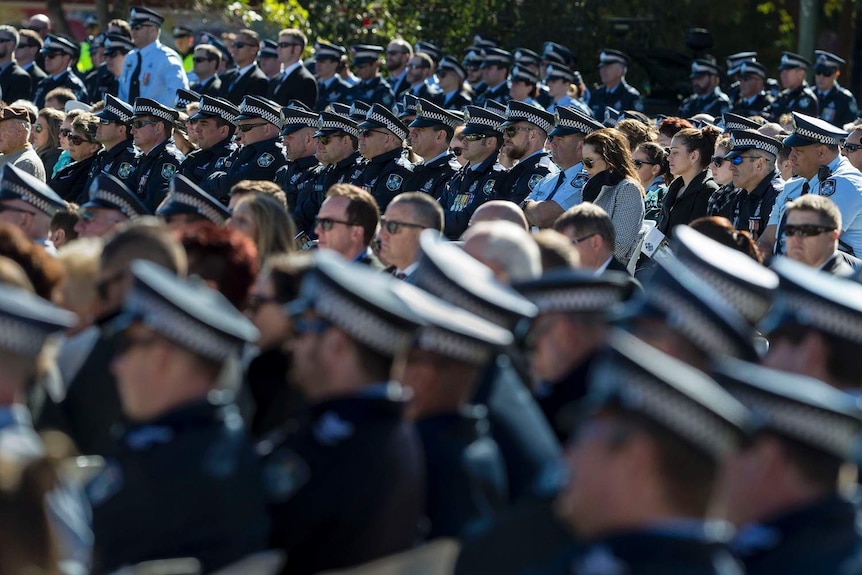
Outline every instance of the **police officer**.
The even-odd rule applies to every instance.
[[[625,77],[629,60],[629,56],[618,50],[606,49],[600,52],[598,67],[602,85],[591,91],[588,103],[594,118],[604,118],[605,108],[609,107],[619,110],[630,110],[643,111],[643,103],[640,93],[626,82]]]
[[[508,177],[504,185],[498,189],[496,199],[504,199],[519,204],[528,196],[547,175],[558,172],[557,167],[553,164],[545,147],[548,134],[554,128],[554,116],[541,108],[519,101],[511,100],[507,105],[505,121],[501,126],[503,133],[503,145],[500,152],[512,160],[517,160],[517,164],[508,172]]]
[[[524,48],[518,48],[513,53],[513,58],[516,66],[522,69],[528,70],[539,79],[544,78],[544,73],[541,56],[534,51]],[[536,87],[538,91],[536,97],[536,102],[542,107],[546,109],[552,103],[553,99],[548,92],[547,86],[543,83],[539,82]]]
[[[174,145],[172,136],[174,125],[178,117],[177,111],[158,102],[147,98],[138,98],[135,102],[134,112],[130,123],[135,146],[141,151],[135,170],[129,181],[137,187],[133,190],[149,209],[154,211],[164,198],[171,179],[178,170],[185,157]]]
[[[419,191],[430,194],[436,199],[440,198],[448,181],[460,168],[453,153],[449,149],[448,145],[452,138],[455,129],[464,122],[459,116],[423,98],[416,107],[416,117],[409,125],[411,143],[414,151],[424,159],[413,165],[412,173],[403,189],[410,191]]]
[[[837,55],[821,50],[815,50],[815,75],[816,93],[820,107],[820,118],[834,125],[842,127],[847,124],[855,121],[859,115],[855,96],[848,90],[839,85],[837,81],[841,74],[840,66],[845,64],[845,60]]]
[[[315,238],[315,218],[325,198],[326,193],[333,184],[347,182],[358,161],[362,159],[358,151],[359,130],[356,123],[347,116],[323,111],[318,117],[317,130],[312,136],[316,141],[316,157],[321,164],[314,170],[312,177],[298,185],[296,208],[293,213],[298,229],[310,238]]]
[[[812,116],[817,117],[819,112],[819,101],[813,90],[809,86],[806,79],[807,71],[811,64],[809,60],[797,54],[789,52],[782,52],[779,67],[781,85],[783,89],[774,102],[770,111],[773,120],[777,122],[781,115],[795,111]]]
[[[486,87],[481,93],[477,93],[474,98],[474,105],[484,107],[487,101],[494,101],[504,106],[510,99],[508,84],[508,79],[513,62],[512,53],[498,48],[488,48],[483,51],[483,59],[480,67],[482,74],[482,80]]]
[[[189,104],[199,102],[202,95],[190,89],[181,88],[177,91],[175,103],[175,108],[180,112],[185,112]]]
[[[443,56],[438,65],[436,74],[440,88],[443,92],[440,104],[443,108],[451,110],[463,110],[463,108],[471,103],[472,99],[469,94],[464,88],[464,84],[466,77],[466,71],[462,65],[455,59],[450,56]]]
[[[275,181],[275,174],[286,162],[279,140],[284,118],[279,105],[272,101],[254,96],[246,96],[239,108],[239,114],[236,118],[238,132],[237,143],[241,146],[224,160],[224,169],[213,173],[202,182],[201,187],[222,202],[227,203],[230,189],[233,185],[244,179]]]
[[[167,196],[155,214],[164,219],[168,226],[175,230],[182,230],[190,224],[204,221],[219,226],[223,226],[231,216],[231,211],[218,200],[205,192],[191,180],[181,174],[177,174],[171,180]]]
[[[773,138],[752,130],[731,131],[730,150],[724,160],[729,160],[733,186],[742,191],[736,195],[730,208],[731,220],[736,229],[750,232],[755,242],[766,228],[777,196],[783,189],[783,182],[776,174],[776,159],[783,143]]]
[[[402,419],[407,397],[400,383],[390,378],[394,359],[402,356],[421,320],[392,290],[394,279],[360,264],[350,263],[326,249],[316,254],[316,266],[304,275],[298,298],[285,306],[293,327],[291,382],[302,391],[312,406],[309,421],[296,429],[282,428],[257,445],[264,461],[273,522],[270,544],[287,552],[286,573],[305,575],[354,565],[413,547],[424,500],[424,473],[420,442],[414,428]]]
[[[130,189],[120,180],[114,176],[107,173],[98,173],[88,188],[89,200],[80,207],[80,217],[74,228],[80,237],[105,237],[125,222],[152,213]]]
[[[275,180],[286,193],[289,213],[295,211],[300,186],[314,178],[315,169],[321,164],[315,155],[316,149],[316,142],[313,136],[316,130],[319,115],[297,102],[293,102],[290,106],[282,108],[285,118],[284,126],[282,133],[284,148],[288,163],[277,171]]]
[[[338,68],[341,58],[346,56],[346,49],[342,46],[319,40],[315,45],[315,73],[318,83],[318,96],[315,108],[318,111],[322,111],[333,102],[347,102],[347,93],[350,87],[337,73]]]
[[[46,77],[38,82],[34,88],[32,101],[40,110],[45,104],[45,97],[47,93],[56,88],[67,88],[71,90],[79,101],[85,102],[89,101],[87,91],[82,80],[72,72],[71,63],[77,56],[79,52],[79,47],[71,41],[65,38],[50,34],[46,38],[41,51],[44,56]]]
[[[113,175],[130,187],[134,187],[132,177],[137,161],[137,155],[134,149],[130,123],[133,119],[134,109],[128,104],[109,94],[105,96],[105,105],[96,115],[99,119],[95,139],[104,146],[98,154],[89,172],[88,188],[98,174],[105,173]]]
[[[362,187],[372,194],[381,210],[385,211],[386,207],[393,197],[405,190],[406,179],[412,174],[412,166],[403,155],[404,143],[408,136],[408,129],[391,111],[380,104],[373,104],[367,113],[365,120],[358,124],[359,132],[359,151],[365,159],[365,168],[361,175],[361,179],[351,179],[350,183]]]
[[[462,134],[464,141],[464,149],[462,155],[469,163],[462,167],[448,182],[444,191],[439,200],[444,211],[445,221],[445,236],[451,239],[458,239],[466,230],[473,213],[481,204],[497,197],[498,189],[504,186],[506,179],[506,169],[496,161],[502,142],[502,125],[506,118],[489,110],[475,106],[467,106],[465,114],[466,123]]]
[[[130,40],[124,36],[117,34],[107,34],[104,45],[105,63],[95,70],[89,76],[88,91],[91,101],[98,101],[103,100],[107,94],[117,96],[119,88],[119,78],[122,72],[125,57],[134,47]]]
[[[353,67],[360,81],[348,90],[344,102],[350,104],[358,100],[372,104],[379,103],[388,109],[392,108],[395,102],[395,97],[388,82],[379,74],[380,58],[384,51],[383,47],[372,45],[359,44],[351,46]]]
[[[477,97],[485,91],[487,87],[482,78],[481,65],[484,59],[484,53],[481,48],[474,47],[466,51],[462,61],[462,65],[466,73],[466,81],[469,85],[474,97]]]
[[[239,354],[245,344],[255,342],[258,330],[221,295],[201,281],[182,281],[164,268],[147,261],[135,261],[131,267],[132,286],[113,328],[119,331],[114,364],[122,408],[129,421],[119,441],[115,455],[107,459],[104,469],[86,487],[93,509],[96,571],[113,571],[125,565],[166,558],[194,557],[207,572],[219,569],[267,547],[268,520],[259,465],[237,409],[227,398],[212,393],[226,358]],[[136,521],[127,521],[131,512]],[[223,497],[227,489],[232,497]]]
[[[226,162],[237,147],[233,141],[239,109],[226,100],[203,94],[200,99],[200,105],[196,113],[188,119],[189,129],[196,134],[198,147],[187,156],[180,168],[181,173],[199,185],[214,171],[225,170],[230,166]]]
[[[190,87],[180,56],[173,50],[161,44],[159,40],[160,29],[165,18],[151,8],[135,7],[130,10],[131,39],[136,48],[126,56],[123,74],[120,79],[118,95],[119,99],[129,102],[135,102],[136,98],[143,97],[163,103],[173,103],[177,89]]]
[[[578,110],[587,116],[592,116],[592,111],[582,98],[572,94],[573,87],[583,85],[581,74],[561,64],[550,62],[545,67],[546,71],[545,82],[553,99],[546,109],[552,113],[563,107],[570,107]]]
[[[765,67],[757,61],[740,63],[737,68],[739,80],[739,85],[736,91],[737,96],[733,101],[731,108],[735,114],[745,117],[752,116],[768,116],[773,102],[772,96],[765,90],[767,75]]]
[[[30,241],[45,248],[49,253],[56,254],[56,250],[50,239],[50,221],[55,215],[68,209],[65,201],[46,184],[12,164],[4,164],[0,173],[0,221],[19,228]]]
[[[694,59],[691,65],[690,76],[693,94],[684,100],[680,106],[678,115],[683,118],[689,118],[701,113],[705,113],[717,118],[730,110],[730,100],[722,91],[720,87],[720,71],[716,62],[713,58]]]

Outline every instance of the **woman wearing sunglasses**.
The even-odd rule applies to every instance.
[[[657,228],[667,236],[676,225],[686,225],[695,219],[707,215],[707,209],[710,197],[719,187],[713,178],[709,168],[717,139],[720,133],[716,127],[707,126],[702,129],[683,129],[672,138],[668,159],[670,173],[676,177],[671,184],[665,197]]]
[[[589,134],[584,141],[582,159],[584,167],[590,178],[583,188],[583,199],[594,203],[604,209],[611,218],[616,233],[614,255],[626,266],[633,255],[645,213],[644,192],[633,163],[626,138],[618,130],[607,128]]]
[[[71,133],[66,136],[69,147],[69,152],[72,162],[63,168],[50,180],[49,185],[59,196],[68,202],[73,202],[80,205],[88,202],[88,192],[85,188],[91,166],[102,146],[94,139],[99,122],[98,117],[91,113],[85,112],[75,117],[71,124]]]
[[[63,150],[60,147],[59,134],[61,126],[65,117],[65,112],[49,108],[43,108],[39,113],[30,135],[30,141],[43,163],[46,174],[50,176],[59,157]]]
[[[667,152],[662,146],[654,142],[646,142],[637,146],[633,153],[633,163],[639,180],[645,191],[645,219],[657,221],[661,210],[661,205],[671,180],[667,162]]]
[[[730,168],[731,163],[725,157],[731,149],[730,137],[727,133],[718,138],[715,147],[715,151],[710,163],[710,170],[714,180],[719,187],[710,197],[707,207],[707,215],[712,216],[719,216],[731,219],[737,193],[737,188],[732,184],[733,175]]]

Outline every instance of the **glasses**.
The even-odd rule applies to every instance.
[[[344,133],[335,133],[337,134],[323,135],[318,137],[318,140],[321,145],[327,145],[335,138],[340,138],[348,135]]]
[[[196,57],[192,59],[194,63],[202,63],[216,60],[213,58]]]
[[[401,222],[389,220],[381,218],[380,222],[383,229],[385,229],[388,233],[393,235],[397,234],[402,227],[420,229],[425,229],[425,226],[417,224],[405,222]]]
[[[711,162],[714,167],[719,168],[722,166],[725,161],[725,158],[720,156],[715,156],[711,158]]]
[[[9,211],[10,212],[22,213],[26,214],[35,215],[36,212],[29,210],[14,207],[6,205],[0,204],[0,213]]]
[[[75,146],[79,146],[83,143],[94,143],[93,141],[87,138],[83,138],[77,135],[68,136],[69,142]]]
[[[577,244],[586,240],[592,237],[593,236],[597,235],[598,232],[594,232],[589,234],[582,237],[571,240],[572,245],[577,245]]]
[[[503,134],[508,137],[512,138],[516,135],[518,131],[530,131],[533,129],[530,127],[522,127],[510,126],[503,129]]]
[[[247,307],[248,311],[255,312],[259,310],[263,305],[272,303],[273,304],[280,304],[279,300],[275,297],[269,297],[256,294],[249,295]]]
[[[153,120],[135,120],[129,123],[133,129],[140,129],[147,126],[158,124],[160,122]]]
[[[406,65],[406,68],[411,69],[418,69],[429,68],[429,66],[422,64],[418,64],[410,63]]]
[[[17,47],[18,48],[20,49],[25,48],[40,48],[39,44],[33,43],[25,43],[23,44],[19,43]]]
[[[846,143],[844,144],[843,144],[842,148],[845,152],[852,153],[862,149],[862,143],[856,144],[850,143]]]
[[[742,76],[740,81],[742,82],[746,82],[751,81],[757,78],[759,78],[759,76],[755,75],[744,75],[746,76]]]
[[[784,229],[786,237],[800,236],[801,237],[813,237],[828,232],[835,231],[836,228],[829,226],[814,225],[810,224],[796,225],[787,224]]]
[[[822,70],[815,70],[815,75],[829,77],[830,77],[836,72],[833,70],[824,70],[820,69]]]
[[[600,159],[595,159],[584,157],[583,156],[582,160],[585,167],[589,169],[592,169]]]
[[[297,46],[301,46],[301,44],[297,43],[284,42],[280,42],[276,44],[278,48],[287,48]]]
[[[136,31],[142,29],[140,28],[149,27],[155,27],[155,24],[149,23],[136,23],[131,25],[131,29]]]
[[[240,42],[232,42],[231,46],[236,49],[240,49],[251,46],[256,46],[255,44]]]
[[[315,227],[319,227],[325,231],[331,231],[335,224],[341,224],[347,226],[355,226],[359,224],[357,224],[346,221],[333,219],[334,218],[315,217],[314,221]]]
[[[742,155],[732,158],[730,161],[732,165],[737,166],[741,165],[746,158],[755,160],[759,158],[758,156],[753,156],[749,155],[747,156]]]
[[[634,158],[633,163],[636,169],[640,169],[643,165],[658,165],[659,163],[657,162],[653,162],[644,160],[635,159]]]
[[[15,41],[14,38],[0,38],[0,43],[4,43],[13,42]]]
[[[49,52],[45,54],[45,60],[49,60],[63,55],[63,53],[61,52],[56,51],[52,52]]]
[[[124,56],[127,52],[117,52],[111,51],[113,52],[108,52],[104,53],[104,57],[110,59],[120,56]]]
[[[380,134],[387,135],[387,133],[379,130],[368,129],[370,130],[364,130],[360,131],[360,136],[363,137],[369,137],[371,133],[376,133]]]
[[[38,123],[34,125],[33,128],[36,133],[40,133],[44,131],[45,128],[40,124],[38,124]]]
[[[484,139],[488,137],[488,135],[484,134],[468,134],[461,136],[464,140],[472,142],[477,141]]]
[[[120,124],[122,122],[119,122],[105,118],[99,118],[99,123],[103,125],[108,125],[114,123]]]
[[[253,124],[241,124],[237,126],[240,131],[244,133],[248,132],[253,129],[259,127],[264,126],[268,123],[264,122]]]
[[[407,54],[407,52],[398,50],[388,50],[384,53],[387,55],[391,55],[390,56],[394,55],[398,55]]]
[[[59,130],[59,137],[67,137],[67,139],[70,135],[71,137],[72,131],[68,129],[63,129]]]

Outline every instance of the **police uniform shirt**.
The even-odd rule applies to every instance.
[[[389,85],[382,77],[378,75],[369,80],[364,80],[349,88],[344,101],[345,104],[351,104],[358,100],[371,105],[377,103],[382,105],[388,109],[392,109],[395,102],[395,98]]]
[[[141,62],[139,77],[139,97],[149,98],[168,105],[176,101],[176,91],[181,88],[188,89],[189,85],[182,61],[176,52],[156,40],[147,46],[139,50],[133,50],[126,55],[123,73],[120,78],[118,98],[125,102],[130,102],[129,93],[130,85],[140,54]]]
[[[112,572],[125,565],[166,558],[193,557],[200,561],[205,572],[211,572],[266,548],[269,523],[260,465],[250,441],[246,438],[236,406],[217,406],[204,400],[182,407],[146,423],[131,425],[125,430],[114,457],[106,458],[105,467],[86,487],[93,509],[93,528],[98,566],[95,572]]]
[[[774,101],[771,95],[763,90],[754,96],[746,99],[739,96],[733,99],[731,109],[733,113],[746,117],[755,116],[768,116],[770,113],[770,109]]]
[[[135,187],[131,178],[132,175],[138,162],[137,153],[132,144],[132,140],[127,140],[115,145],[109,150],[103,150],[99,152],[90,170],[87,184],[85,189],[89,190],[90,185],[96,176],[100,173],[106,173],[117,177],[131,189]]]
[[[730,219],[736,229],[750,232],[755,241],[763,232],[768,224],[770,215],[778,195],[784,188],[780,175],[776,178],[776,173],[770,173],[765,177],[749,192],[742,190],[737,194],[731,210],[732,215]]]
[[[322,111],[330,104],[335,102],[340,103],[346,103],[347,99],[347,94],[350,86],[337,75],[335,75],[328,80],[318,82],[318,98],[316,103],[315,110]]]
[[[315,174],[315,170],[320,164],[319,160],[313,155],[289,161],[276,172],[275,181],[285,192],[287,200],[289,212],[293,213],[295,211],[300,185],[314,178]]]
[[[783,231],[786,218],[786,209],[788,204],[802,196],[804,184],[809,181],[801,177],[795,177],[785,182],[783,190],[779,193],[777,197],[769,218],[768,225],[776,225],[776,238],[773,250],[774,254],[779,255],[785,253],[785,240]]]
[[[538,94],[536,99],[539,104],[542,108],[547,109],[554,102],[553,98],[550,94],[546,85],[544,84],[540,84],[537,86],[538,90]]]
[[[42,109],[45,105],[45,96],[54,89],[59,88],[69,88],[80,102],[88,102],[89,100],[87,91],[83,81],[68,68],[57,75],[47,77],[43,79],[36,85],[32,99],[37,108]]]
[[[191,85],[190,89],[198,94],[203,95],[218,96],[221,92],[222,82],[218,75],[214,75],[204,81],[195,83]]]
[[[511,99],[509,92],[508,82],[505,81],[494,87],[488,87],[482,93],[477,93],[474,97],[474,105],[484,107],[487,101],[492,100],[504,105]]]
[[[855,97],[850,91],[842,87],[836,82],[830,90],[825,93],[818,91],[816,94],[819,101],[820,111],[820,118],[836,126],[843,126],[854,121],[858,118],[859,114]]]
[[[455,155],[447,150],[426,162],[420,162],[413,165],[412,172],[405,187],[405,191],[418,191],[426,193],[437,199],[443,194],[446,184],[461,168],[456,159]]]
[[[605,107],[610,107],[620,111],[625,110],[630,110],[643,111],[643,104],[641,96],[639,92],[623,80],[610,92],[607,87],[603,85],[593,90],[588,101],[591,112],[591,116],[595,118],[604,118]]]
[[[262,180],[274,182],[276,171],[287,163],[279,143],[280,136],[259,141],[252,144],[240,147],[224,160],[224,171],[218,171],[213,173],[201,183],[201,188],[223,202],[229,197],[230,188],[241,180]]]
[[[233,142],[233,137],[229,136],[208,149],[196,149],[189,154],[180,166],[180,173],[199,185],[211,174],[215,171],[219,171],[229,169],[228,159],[238,148],[237,144]]]
[[[578,98],[573,98],[567,94],[560,99],[549,104],[547,108],[547,112],[554,113],[559,107],[572,107],[590,117],[593,117],[593,113],[589,106],[582,100]]]
[[[178,170],[185,157],[174,145],[171,137],[155,147],[147,153],[138,156],[138,163],[130,181],[130,187],[147,207],[154,213],[166,195],[171,179]]]
[[[842,219],[842,228],[838,248],[853,255],[862,254],[862,174],[849,161],[846,157],[840,155],[828,165],[832,174],[822,182],[815,176],[811,185],[811,193],[815,193],[828,198],[833,201],[841,213]]]
[[[544,178],[550,174],[555,174],[559,172],[558,168],[553,164],[548,153],[543,150],[539,150],[522,159],[508,171],[508,177],[505,183],[497,189],[496,199],[510,200],[518,205],[533,192]]]
[[[559,205],[564,211],[583,202],[583,188],[590,176],[583,170],[583,163],[579,163],[562,172],[550,173],[539,183],[526,199],[537,202],[544,201],[552,201]]]
[[[361,184],[356,184],[368,191],[375,198],[382,213],[395,196],[406,190],[405,183],[412,174],[412,166],[403,156],[403,149],[399,147],[394,150],[376,156],[365,163],[365,168],[362,173]]]
[[[361,156],[357,151],[335,164],[317,166],[307,181],[301,182],[297,193],[296,206],[293,216],[299,230],[305,232],[307,236],[313,239],[316,238],[314,220],[318,213],[328,190],[333,184],[349,182],[349,178]]]
[[[498,186],[504,184],[507,173],[504,167],[497,162],[497,154],[492,154],[489,158],[477,165],[466,165],[448,181],[444,193],[438,201],[443,208],[445,225],[444,232],[447,238],[454,240],[458,239],[466,231],[470,219],[477,208],[484,203],[496,198]]]
[[[442,103],[443,93],[439,86],[427,82],[423,82],[418,88],[411,87],[405,92],[415,96],[418,98],[423,98],[432,102],[438,105]]]
[[[466,106],[472,104],[472,99],[467,93],[460,90],[459,88],[443,94],[442,101],[440,106],[448,110],[461,110]]]
[[[806,81],[803,84],[792,90],[785,90],[780,93],[773,103],[770,110],[771,118],[777,122],[781,115],[795,111],[812,116],[817,117],[819,113],[819,105],[817,97]]]
[[[713,91],[703,96],[693,94],[683,101],[679,109],[678,115],[683,118],[688,118],[700,113],[710,114],[714,117],[720,117],[725,113],[729,111],[731,106],[730,100],[727,95],[722,92],[720,88],[716,86]]]

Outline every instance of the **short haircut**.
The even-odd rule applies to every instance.
[[[308,42],[307,37],[302,31],[296,28],[286,28],[288,29],[283,29],[279,32],[278,36],[285,35],[289,37],[293,40],[300,44],[301,50],[305,50]]]
[[[42,48],[44,43],[40,35],[36,31],[28,29],[20,29],[19,32],[19,43],[21,40],[21,38],[26,38],[29,40],[28,43],[37,43],[40,49]]]
[[[655,142],[657,139],[657,132],[655,128],[640,121],[635,119],[627,118],[616,124],[616,129],[623,133],[628,143],[629,148],[632,152],[640,145],[647,142]]]
[[[209,44],[200,44],[194,47],[195,52],[199,51],[204,53],[211,59],[215,59],[219,64],[222,59],[222,55],[221,51],[214,46]]]
[[[94,114],[86,112],[77,116],[76,116],[72,122],[72,129],[86,134],[91,142],[95,142],[96,131],[99,125],[99,118]]]
[[[19,34],[18,30],[14,27],[10,25],[0,25],[0,32],[4,32],[10,36],[14,39],[14,43],[16,46],[19,41]]]
[[[412,209],[416,223],[421,225],[429,229],[433,229],[442,233],[444,226],[444,214],[441,206],[433,197],[428,194],[421,192],[408,192],[397,195],[389,205],[400,204],[408,204]]]
[[[517,224],[507,221],[486,221],[470,226],[462,239],[466,242],[475,238],[484,240],[482,255],[482,259],[494,262],[503,268],[511,282],[532,280],[540,276],[542,272],[541,265],[541,255],[537,245],[529,233]]]
[[[78,238],[78,234],[74,229],[80,218],[78,212],[79,208],[78,204],[70,203],[66,210],[59,211],[51,218],[50,227],[51,232],[61,229],[65,231],[65,237],[67,242]]]
[[[131,26],[126,20],[118,19],[114,19],[110,21],[109,20],[107,28],[115,27],[121,30],[120,34],[125,36],[127,38],[131,39]]]
[[[260,276],[268,276],[274,287],[275,297],[280,303],[287,303],[299,297],[299,291],[302,279],[307,271],[313,268],[315,260],[307,253],[293,253],[291,254],[279,254],[268,257],[264,262]]]
[[[393,44],[399,47],[403,52],[409,54],[411,57],[413,54],[413,50],[411,44],[405,40],[401,38],[397,38],[392,40],[391,40],[390,44]]]
[[[286,209],[288,208],[286,195],[282,188],[273,182],[261,180],[242,180],[231,187],[229,194],[232,197],[240,197],[251,194],[260,194],[272,196]]]
[[[580,266],[580,258],[579,254],[569,239],[557,231],[550,229],[543,229],[532,235],[539,248],[542,264],[542,268],[543,274],[554,269],[572,269]]]
[[[366,245],[370,244],[376,233],[380,218],[380,212],[377,202],[371,194],[363,189],[351,184],[335,184],[329,188],[326,194],[326,198],[341,197],[347,198],[349,202],[346,211],[347,220],[352,224],[361,226],[364,230],[364,241]]]
[[[55,291],[59,286],[63,276],[63,270],[61,265],[41,247],[32,242],[19,228],[7,223],[0,223],[0,254],[14,261],[23,269],[34,289],[36,294],[48,300],[52,300]]]
[[[55,99],[65,106],[66,103],[70,101],[77,101],[77,98],[70,88],[60,87],[50,90],[45,96],[45,101],[52,99]]]
[[[250,38],[254,40],[260,44],[260,34],[252,29],[242,29],[236,33],[236,36],[245,36]]]
[[[561,232],[570,227],[574,227],[580,235],[597,234],[604,239],[606,245],[613,249],[616,235],[613,221],[604,209],[593,203],[585,202],[569,209],[557,218],[552,229]]]
[[[832,200],[824,196],[810,194],[806,194],[788,204],[786,210],[788,214],[792,211],[809,211],[817,214],[820,220],[821,225],[833,227],[837,230],[842,230],[842,217],[839,210]]]
[[[127,268],[134,260],[143,259],[160,265],[182,277],[186,276],[188,267],[186,253],[182,246],[173,236],[169,228],[160,220],[152,216],[146,216],[125,222],[107,238],[102,254],[101,260],[103,267],[110,262]]]

